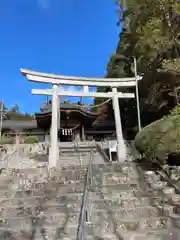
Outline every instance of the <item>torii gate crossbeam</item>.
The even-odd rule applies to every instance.
[[[111,98],[115,95],[119,98],[134,98],[135,96],[135,94],[133,93],[127,93],[117,92],[116,94],[113,92],[104,93],[98,92],[85,92],[79,91],[75,92],[71,91],[66,91],[58,90],[58,94],[59,96],[72,97],[85,97],[102,98]],[[53,94],[53,93],[52,89],[32,89],[32,94],[37,95],[48,95],[52,96]]]
[[[113,106],[114,110],[116,127],[117,145],[118,160],[123,162],[126,158],[126,149],[123,138],[120,111],[118,98],[131,98],[135,95],[131,93],[121,93],[117,91],[118,86],[119,87],[136,86],[136,78],[111,79],[107,78],[88,78],[65,76],[42,73],[26,70],[21,69],[21,73],[28,78],[29,81],[37,82],[42,83],[48,83],[52,84],[52,89],[39,89],[41,90],[36,89],[32,90],[32,94],[48,95],[52,95],[52,113],[51,136],[51,147],[49,155],[49,167],[51,168],[57,166],[57,162],[59,158],[59,151],[57,135],[58,121],[59,120],[58,113],[59,109],[58,107],[60,102],[59,100],[59,96],[80,96],[95,97],[112,98]],[[61,84],[68,85],[95,86],[107,86],[105,87],[112,86],[112,92],[105,93],[89,92],[76,92],[58,91],[58,85],[63,85]]]

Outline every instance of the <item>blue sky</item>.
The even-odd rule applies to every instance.
[[[45,88],[49,87],[42,84],[32,83],[20,75],[20,68],[25,68],[38,71],[68,75],[95,77],[103,77],[106,72],[106,68],[110,55],[115,51],[119,37],[120,30],[117,26],[117,16],[115,0],[12,0],[0,0],[1,5],[0,12],[0,54],[1,58],[0,71],[1,82],[0,97],[4,101],[6,106],[10,107],[15,103],[19,104],[21,111],[26,111],[30,112],[39,111],[40,104],[46,100],[45,96],[39,96],[31,95],[31,88]]]

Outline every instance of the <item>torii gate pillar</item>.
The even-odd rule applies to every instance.
[[[113,98],[112,96],[112,101],[113,105],[114,113],[116,128],[117,145],[117,149],[118,161],[120,162],[124,162],[124,160],[126,160],[127,155],[126,157],[127,152],[126,151],[126,147],[123,139],[122,128],[121,119],[119,103],[119,99],[117,95],[117,88],[115,87],[111,89],[114,94]]]
[[[58,109],[59,104],[58,87],[58,85],[54,84],[52,87],[52,93],[53,91],[52,98],[52,110],[51,125],[50,142],[49,160],[49,167],[50,169],[56,167],[57,167],[57,165],[59,157],[59,153],[58,138],[58,128],[59,122],[58,124],[59,118],[59,107]]]

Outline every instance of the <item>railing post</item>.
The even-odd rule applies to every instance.
[[[111,148],[110,139],[108,142],[109,154],[109,159],[111,163],[112,161],[112,157]]]
[[[138,130],[141,131],[141,117],[140,110],[139,95],[138,85],[138,81],[137,77],[138,79],[137,72],[137,64],[136,57],[133,57],[134,62],[134,66],[135,76],[136,83],[135,88],[136,86],[136,100],[137,110],[138,124]]]

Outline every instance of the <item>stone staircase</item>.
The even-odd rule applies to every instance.
[[[58,233],[70,236],[77,232],[78,220],[80,211],[81,201],[84,185],[85,167],[79,168],[78,167],[74,171],[73,169],[51,172],[51,177],[47,173],[46,169],[24,169],[19,171],[13,172],[13,170],[5,171],[1,174],[1,196],[0,211],[1,221],[0,227],[1,235],[6,229],[6,235],[12,234],[17,239],[59,239],[60,236],[55,237]],[[32,234],[36,231],[34,238]],[[10,176],[7,176],[8,172]]]
[[[146,238],[147,240],[164,239],[176,239],[175,234],[180,237],[178,229],[178,222],[180,218],[178,214],[179,208],[175,205],[180,198],[173,190],[173,188],[166,186],[166,182],[160,180],[153,172],[147,171],[143,173],[146,180],[142,185],[142,175],[140,179],[137,169],[137,167],[134,163],[118,164],[93,166],[92,173],[96,172],[92,182],[93,182],[94,186],[93,190],[90,194],[92,203],[91,209],[91,220],[93,224],[94,234],[97,238],[105,239],[109,238],[114,239],[140,240]],[[152,178],[156,178],[154,182]]]
[[[89,144],[85,144],[78,147],[76,146],[61,145],[60,158],[60,164],[57,169],[54,169],[49,172],[45,164],[41,167],[37,165],[35,167],[11,168],[9,163],[8,168],[1,171],[0,178],[0,239],[15,239],[19,240],[32,239],[48,239],[52,240],[63,239],[90,239],[145,240],[176,240],[180,239],[179,226],[180,228],[180,218],[179,211],[180,195],[178,195],[179,181],[178,177],[180,172],[180,169],[170,169],[170,175],[176,185],[176,191],[163,176],[151,170],[142,170],[139,165],[133,162],[127,162],[122,164],[116,163],[108,164],[104,162],[102,156],[98,153],[94,147]]]

